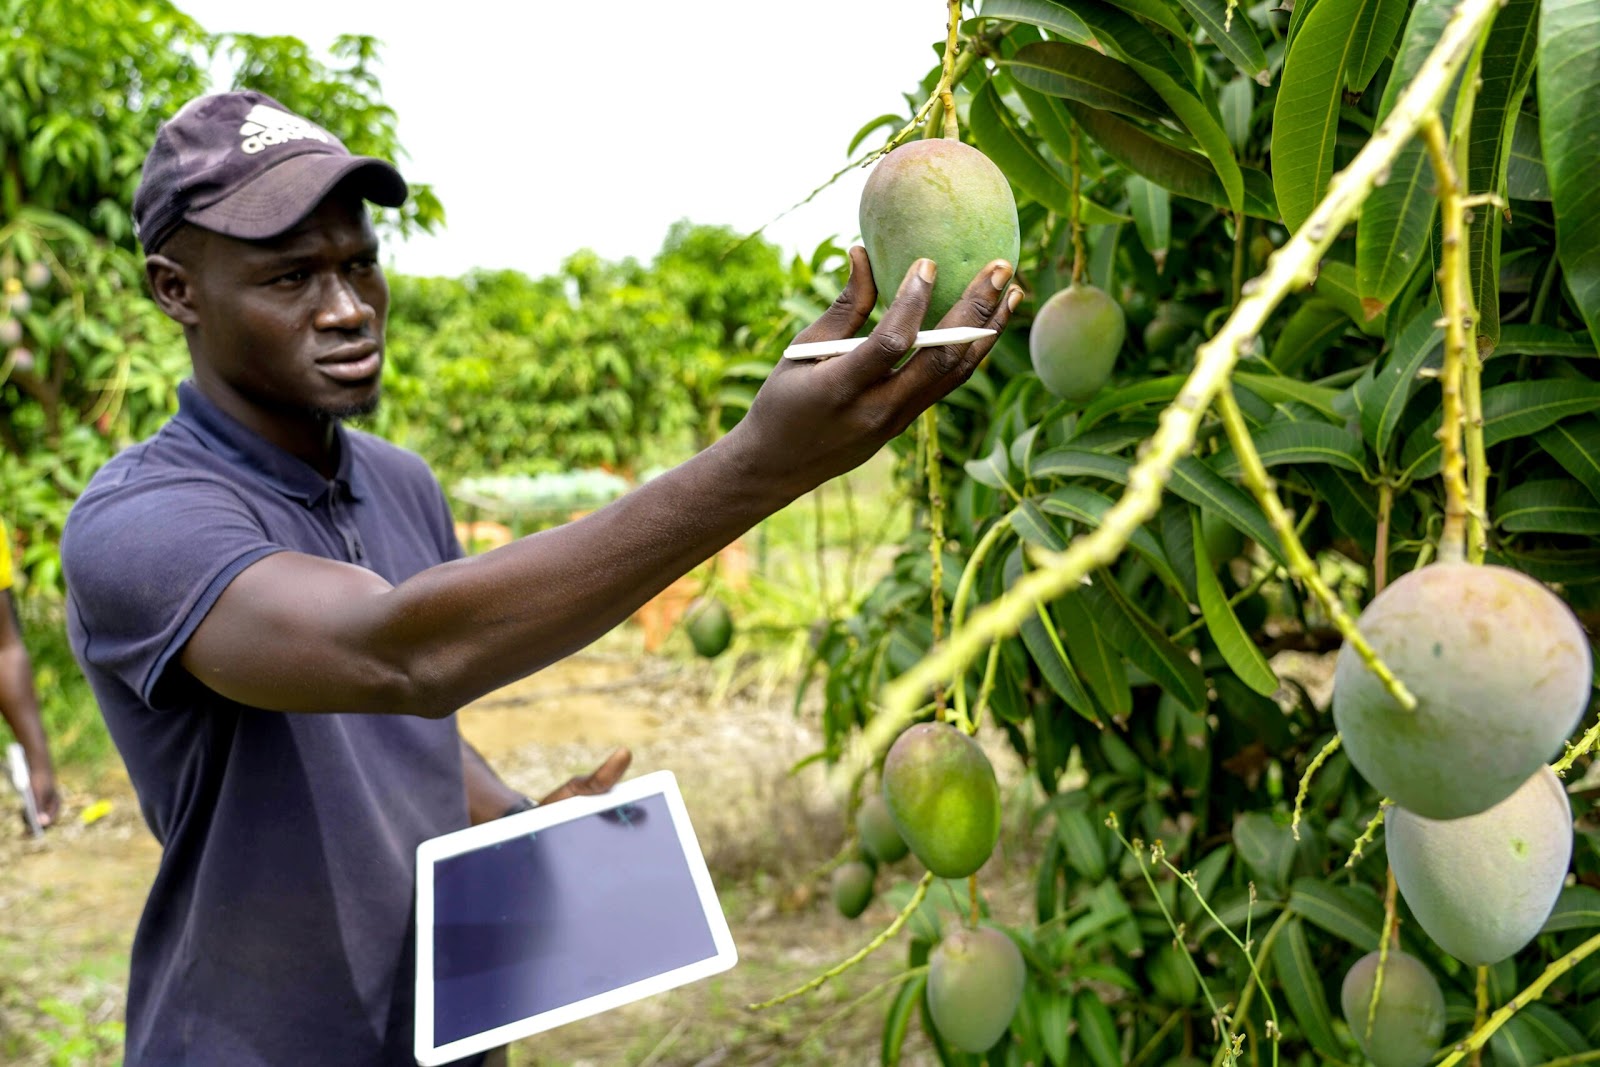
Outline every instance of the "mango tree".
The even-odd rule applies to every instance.
[[[997,164],[1016,197],[1027,303],[985,367],[904,445],[903,477],[924,500],[917,528],[885,578],[816,642],[831,779],[853,806],[882,791],[894,809],[892,746],[917,722],[1010,743],[1034,778],[1034,800],[1013,821],[1042,827],[1029,921],[996,923],[984,887],[1004,858],[957,882],[937,877],[914,843],[928,825],[901,824],[914,857],[875,876],[899,913],[851,958],[768,1004],[807,993],[866,953],[906,942],[907,969],[889,988],[881,1060],[894,1064],[917,1025],[945,1064],[1361,1063],[1397,1066],[1587,1062],[1600,1037],[1600,865],[1592,798],[1593,625],[1600,602],[1600,385],[1593,370],[1600,327],[1600,6],[1583,0],[1297,0],[1292,6],[1205,0],[951,0],[940,57],[899,114],[872,119],[851,148],[889,131],[858,163],[883,167],[899,145],[954,135]],[[976,959],[975,933],[996,929],[1018,950],[1024,975],[1012,992],[1009,953],[990,950],[952,998],[948,958]],[[862,832],[840,862],[876,864]]]

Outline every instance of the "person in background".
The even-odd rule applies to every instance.
[[[20,618],[13,593],[14,573],[9,534],[4,522],[0,519],[0,712],[21,746],[26,758],[30,786],[41,826],[48,827],[59,817],[60,801],[48,740],[43,727],[30,658],[22,638]]]

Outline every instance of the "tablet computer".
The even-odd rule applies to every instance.
[[[737,962],[735,947],[674,776],[659,770],[619,784],[604,795],[572,798],[422,842],[417,848],[415,1057],[423,1067],[446,1063],[727,970]]]

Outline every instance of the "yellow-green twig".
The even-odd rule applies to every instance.
[[[1174,402],[1162,413],[1157,431],[1144,443],[1143,457],[1130,472],[1128,486],[1097,527],[1078,537],[1064,552],[1045,554],[1042,566],[1025,577],[886,688],[881,712],[854,741],[834,771],[835,786],[851,781],[860,767],[869,765],[908,724],[928,689],[956,675],[993,641],[1016,632],[1038,604],[1068,592],[1095,568],[1111,564],[1120,554],[1136,530],[1158,510],[1163,491],[1178,460],[1192,450],[1200,420],[1246,347],[1252,344],[1282,299],[1311,282],[1317,263],[1427,116],[1436,112],[1455,75],[1500,7],[1500,0],[1460,0],[1435,45],[1376,132],[1346,168],[1334,176],[1322,201],[1288,243],[1269,258],[1265,272],[1244,286],[1244,296],[1214,337],[1200,346],[1195,367]]]
[[[1297,792],[1291,824],[1291,829],[1295,840],[1299,840],[1299,826],[1303,812],[1304,803],[1308,796],[1312,780],[1325,761],[1335,753],[1342,745],[1342,738],[1338,733],[1321,749],[1308,765],[1303,775]]]
[[[1346,862],[1346,868],[1351,868],[1362,858],[1364,849],[1374,838],[1377,830],[1384,822],[1386,807],[1390,802],[1387,797],[1379,801],[1379,807],[1377,812],[1368,823],[1361,834],[1353,844],[1351,853]]]
[[[1550,767],[1558,777],[1564,777],[1567,771],[1572,767],[1576,760],[1590,751],[1600,739],[1600,722],[1596,722],[1575,744],[1568,744],[1565,754]]]
[[[890,924],[863,947],[850,957],[797,988],[765,1001],[748,1005],[749,1010],[764,1010],[800,996],[819,988],[829,980],[842,974],[860,962],[894,937],[924,900],[934,877],[932,873],[928,871],[919,882],[910,900]]]
[[[961,11],[961,0],[948,0],[948,15],[947,40],[942,63],[941,77],[936,92],[944,109],[942,137],[959,141],[959,126],[953,91],[954,64],[959,45],[958,35]]]
[[[1583,960],[1600,948],[1600,934],[1597,934],[1549,965],[1539,977],[1515,997],[1495,1011],[1485,1023],[1476,1027],[1472,1034],[1454,1046],[1452,1054],[1438,1063],[1436,1067],[1456,1067],[1468,1053],[1483,1048],[1495,1032],[1522,1007],[1539,999],[1547,988]]]
[[[1224,385],[1217,394],[1218,410],[1241,466],[1243,479],[1252,491],[1278,536],[1293,575],[1311,591],[1342,636],[1405,712],[1415,710],[1416,699],[1383,661],[1360,632],[1338,596],[1327,586],[1296,533],[1294,524],[1276,491],[1250,436],[1248,427],[1230,386]]]
[[[1443,360],[1440,378],[1442,390],[1442,420],[1437,435],[1441,445],[1442,474],[1446,500],[1443,532],[1440,539],[1439,557],[1442,562],[1459,562],[1466,559],[1470,505],[1463,440],[1462,376],[1467,347],[1473,340],[1472,298],[1468,292],[1466,214],[1443,122],[1437,114],[1426,117],[1421,130],[1435,175],[1442,222],[1441,266],[1438,273],[1443,311],[1444,339]]]
[[[1009,518],[1001,517],[981,537],[969,557],[958,582],[951,610],[951,629],[959,629],[963,623],[981,565],[1001,538],[1011,530]],[[980,689],[979,711],[969,718],[964,687],[958,678],[954,693],[955,707],[955,724],[969,734],[974,732],[975,720],[984,703],[984,691]],[[991,669],[986,671],[985,688],[991,683],[993,662],[991,656]]]
[[[1384,921],[1380,932],[1379,959],[1366,1013],[1364,1046],[1370,1043],[1387,968],[1391,946],[1397,934],[1397,916],[1398,888],[1391,868],[1386,875],[1386,890],[1384,898]]]

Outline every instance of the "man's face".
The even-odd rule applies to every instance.
[[[388,289],[377,259],[378,242],[361,198],[335,192],[293,230],[266,241],[244,241],[205,233],[186,262],[195,292],[196,374],[262,414],[342,418],[372,412],[379,400]]]

